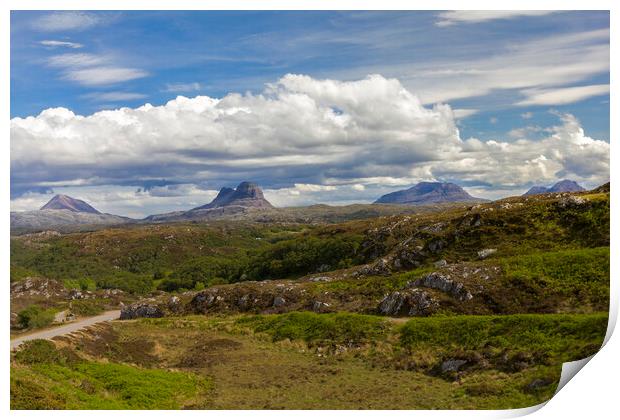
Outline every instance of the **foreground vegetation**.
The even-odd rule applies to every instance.
[[[537,404],[551,397],[559,379],[562,362],[590,355],[600,346],[606,330],[607,314],[575,315],[526,315],[479,317],[469,316],[418,318],[402,323],[385,318],[344,313],[333,314],[290,313],[279,315],[145,319],[97,327],[74,338],[59,339],[56,343],[33,341],[12,356],[11,399],[12,408],[422,408],[516,408]],[[446,363],[460,366],[446,369]]]

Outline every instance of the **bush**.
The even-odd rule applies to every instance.
[[[31,305],[18,313],[18,322],[25,328],[41,328],[49,325],[53,322],[54,318],[55,311],[51,309],[46,310],[37,305]]]
[[[92,299],[87,300],[76,300],[71,302],[71,310],[74,314],[78,315],[87,316],[93,316],[101,313],[106,309],[102,303]]]
[[[237,321],[238,325],[247,325],[256,332],[263,332],[272,336],[274,341],[286,339],[301,339],[307,342],[329,341],[347,343],[360,343],[384,335],[389,325],[383,318],[374,316],[347,313],[325,314],[318,314],[311,312],[291,312],[286,314],[276,315],[258,316],[243,318]]]

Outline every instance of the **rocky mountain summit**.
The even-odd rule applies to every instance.
[[[386,194],[379,198],[375,203],[394,204],[419,205],[453,202],[482,202],[487,200],[473,197],[459,186],[453,183],[429,182],[421,182],[416,185],[406,190],[401,190]]]
[[[570,180],[566,179],[558,182],[550,187],[538,186],[534,186],[527,191],[527,192],[523,194],[524,196],[529,195],[542,194],[549,193],[572,192],[578,192],[585,191],[585,188],[581,187],[577,182]]]
[[[66,195],[61,194],[57,194],[49,201],[45,205],[40,208],[40,210],[67,210],[75,212],[82,212],[96,214],[101,214],[100,212],[86,202],[82,200],[76,199]]]
[[[251,210],[273,209],[273,206],[264,197],[262,189],[255,183],[243,181],[234,189],[227,187],[222,188],[214,200],[207,204],[185,211],[179,211],[168,213],[148,216],[144,221],[149,222],[164,222],[198,220],[207,220],[232,217],[236,215],[242,215]]]
[[[211,203],[201,206],[195,208],[189,211],[217,208],[229,206],[254,207],[263,208],[271,208],[273,207],[264,197],[262,189],[257,184],[245,181],[239,184],[236,189],[225,187],[222,188],[216,197]]]

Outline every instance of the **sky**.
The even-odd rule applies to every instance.
[[[591,188],[609,180],[609,13],[605,11],[576,12],[528,11],[296,12],[134,11],[12,11],[11,16],[11,210],[35,210],[59,192],[83,199],[102,211],[134,217],[190,208],[209,202],[223,186],[233,187],[245,179],[259,183],[275,206],[372,202],[383,194],[424,181],[456,182],[474,196],[493,199],[522,193],[534,185],[549,185],[567,177]]]

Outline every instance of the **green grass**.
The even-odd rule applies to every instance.
[[[46,344],[39,342],[17,353],[14,359],[19,363],[11,368],[11,409],[55,409],[176,409],[191,406],[199,399],[204,402],[204,395],[212,388],[208,379],[188,372],[176,372],[159,369],[144,369],[122,364],[86,361],[78,358],[68,359],[59,352],[52,343]]]
[[[580,315],[541,315],[535,314],[492,316],[461,316],[418,318],[411,319],[400,328],[400,342],[403,347],[414,351],[421,349],[435,349],[439,352],[446,353],[461,351],[507,352],[511,354],[527,353],[547,362],[552,361],[556,363],[580,359],[589,356],[599,349],[606,332],[608,320],[607,313]]]
[[[597,248],[587,248],[516,256],[499,260],[508,282],[518,282],[526,285],[544,289],[547,293],[551,292],[578,293],[586,293],[597,301],[608,300],[610,271],[610,255],[608,246]]]
[[[359,343],[384,336],[390,325],[384,318],[375,316],[346,313],[324,314],[317,314],[310,312],[292,312],[287,314],[246,317],[242,317],[236,321],[238,325],[250,327],[255,332],[268,334],[276,341],[287,339],[293,340],[298,339],[313,343],[325,341],[335,341],[347,343]]]

